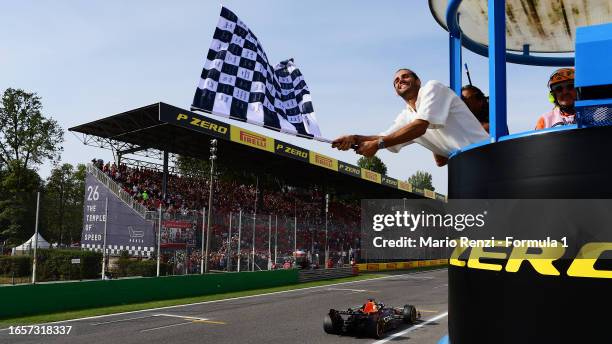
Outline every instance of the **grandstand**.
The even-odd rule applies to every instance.
[[[214,184],[210,263],[214,269],[238,269],[238,262],[244,260],[242,268],[266,265],[266,260],[281,264],[285,258],[294,256],[297,251],[303,251],[314,264],[323,263],[324,241],[325,194],[331,194],[328,218],[328,240],[330,260],[348,263],[350,258],[359,258],[359,200],[367,198],[430,198],[445,200],[445,196],[413,187],[408,183],[355,166],[300,147],[192,112],[163,103],[156,103],[68,129],[80,136],[84,144],[112,150],[117,160],[111,164],[95,160],[89,170],[95,173],[111,189],[122,194],[121,200],[128,203],[144,217],[155,218],[154,210],[161,205],[164,211],[161,252],[165,261],[174,262],[174,273],[196,271],[200,257],[202,214],[208,207],[208,178],[187,177],[170,170],[169,155],[174,154],[208,160],[210,139],[218,139],[217,165],[234,170],[245,171],[254,176],[269,176],[282,181],[284,186],[274,189],[261,185],[257,189],[252,180],[236,181],[216,180]],[[157,157],[164,162],[157,168],[151,163],[136,164],[125,156],[136,154]],[[192,233],[187,235],[171,226],[191,228]],[[182,217],[183,224],[173,221],[177,215],[193,215]],[[115,246],[114,254],[118,254],[121,245]],[[140,251],[132,247],[131,253]]]
[[[332,186],[340,194],[353,193],[360,198],[414,198],[429,197],[443,200],[446,196],[414,187],[408,183],[355,166],[294,145],[192,112],[160,102],[125,112],[68,129],[79,134],[83,143],[94,146],[114,150],[120,163],[122,156],[134,153],[153,150],[165,154],[164,165],[168,168],[167,154],[172,153],[197,158],[208,159],[209,139],[214,138],[220,139],[218,160],[219,164],[250,171],[259,174],[270,174],[281,177],[290,175],[293,182],[307,185],[318,184],[324,186]]]

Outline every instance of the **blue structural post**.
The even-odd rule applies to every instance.
[[[488,5],[489,41],[489,72],[490,116],[490,134],[492,142],[497,141],[500,137],[508,134],[507,119],[506,77],[506,50],[505,27],[505,0],[489,0]]]
[[[458,32],[449,34],[450,67],[450,87],[460,96],[462,84],[462,52],[461,33],[459,30]]]

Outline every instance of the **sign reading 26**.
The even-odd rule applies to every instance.
[[[91,186],[88,186],[87,189],[87,195],[88,193],[87,200],[90,201],[96,201],[99,199],[98,186],[96,185],[95,187]]]

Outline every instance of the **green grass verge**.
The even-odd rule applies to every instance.
[[[22,317],[2,319],[0,321],[0,328],[4,328],[10,326],[35,324],[59,321],[87,317],[148,309],[217,300],[283,291],[307,288],[317,286],[322,286],[337,283],[357,281],[371,279],[386,276],[401,271],[384,271],[386,272],[364,273],[357,276],[296,284],[271,288],[257,289],[245,291],[210,295],[167,300],[163,300],[123,305],[71,311]],[[403,271],[408,273],[427,270],[438,269],[441,267],[424,267]]]

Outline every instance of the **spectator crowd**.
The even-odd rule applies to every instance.
[[[235,269],[239,258],[238,254],[237,217],[241,209],[243,215],[240,259],[242,263],[242,269],[248,269],[247,263],[252,259],[252,242],[253,214],[258,196],[255,244],[255,259],[258,266],[267,267],[269,239],[276,248],[278,258],[276,263],[281,266],[287,261],[295,264],[294,249],[305,250],[312,265],[323,264],[325,248],[325,195],[314,186],[308,189],[286,186],[272,190],[236,180],[216,179],[213,185],[213,219],[211,223],[211,249],[209,255],[209,264],[214,268],[223,270],[227,268],[227,254],[231,256],[229,262]],[[201,223],[201,211],[208,208],[209,179],[168,173],[166,198],[163,197],[162,184],[163,172],[151,168],[135,167],[93,159],[92,163],[117,183],[121,188],[149,210],[154,212],[161,206],[166,214],[198,214],[193,221]],[[332,198],[329,203],[327,240],[330,254],[329,261],[349,263],[349,252],[356,252],[360,242],[360,206],[358,200],[339,201]],[[175,268],[177,273],[196,271],[202,254],[196,247],[188,252],[179,254],[166,252],[169,262],[176,260]],[[234,217],[231,245],[228,250],[228,230],[230,213]],[[273,215],[274,237],[270,238],[269,215]],[[297,232],[293,228],[297,222]]]

